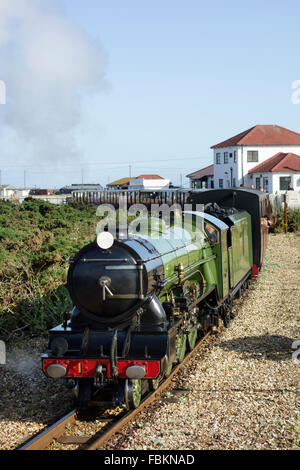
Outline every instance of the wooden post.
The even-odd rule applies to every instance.
[[[287,232],[287,227],[288,229],[287,222],[287,197],[285,193],[284,196],[284,230],[286,234]]]

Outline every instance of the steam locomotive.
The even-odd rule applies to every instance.
[[[42,358],[43,370],[46,376],[56,379],[63,378],[69,388],[73,388],[78,406],[113,404],[125,405],[128,409],[138,407],[143,396],[147,391],[156,389],[161,381],[170,374],[175,364],[183,360],[187,350],[192,350],[199,338],[211,329],[217,329],[221,321],[227,328],[233,318],[232,309],[234,297],[239,297],[247,287],[252,276],[257,274],[262,265],[268,232],[266,195],[257,191],[237,190],[213,190],[190,193],[187,200],[193,206],[202,203],[205,207],[204,213],[193,210],[183,211],[183,224],[179,226],[175,224],[166,225],[162,219],[139,220],[140,230],[133,235],[112,237],[109,232],[101,232],[96,241],[82,248],[70,262],[68,277],[68,287],[74,306],[71,317],[65,314],[63,323],[50,331],[48,349]]]

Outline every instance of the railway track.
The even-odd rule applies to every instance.
[[[79,423],[80,419],[75,409],[69,412],[63,417],[46,429],[20,446],[17,450],[45,450],[54,443],[57,447],[62,448],[65,446],[72,446],[81,450],[96,450],[104,446],[115,434],[119,432],[137,416],[142,410],[148,406],[169,386],[172,379],[179,371],[183,365],[187,363],[211,333],[210,330],[205,336],[200,339],[193,350],[187,354],[181,363],[175,366],[170,376],[163,381],[158,389],[146,395],[138,408],[127,412],[121,411],[117,414],[106,414],[107,410],[97,418],[97,426],[104,425],[92,435],[86,435],[81,432],[80,435],[67,435],[73,426]]]

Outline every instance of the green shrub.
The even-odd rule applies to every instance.
[[[287,231],[290,232],[296,232],[300,231],[300,211],[298,210],[294,210],[288,209],[287,212]],[[277,215],[277,219],[274,227],[269,230],[273,233],[280,233],[285,231],[285,220],[284,211],[282,211],[278,214]]]
[[[74,205],[56,206],[37,199],[27,198],[21,205],[13,202],[0,201],[0,338],[5,340],[19,334],[45,334],[47,330],[61,322],[63,311],[68,311],[73,307],[67,290],[65,286],[68,266],[66,259],[73,255],[84,245],[95,239],[97,220],[95,207],[83,205]]]

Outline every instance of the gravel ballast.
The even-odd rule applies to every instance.
[[[282,234],[270,237],[263,270],[241,301],[237,302],[234,309],[237,316],[229,329],[224,329],[216,336],[208,340],[206,345],[196,354],[187,367],[173,379],[173,389],[148,409],[140,414],[138,419],[125,430],[120,437],[107,445],[106,449],[178,449],[182,450],[219,449],[300,449],[300,414],[299,403],[300,389],[299,382],[300,364],[292,361],[292,343],[300,337],[300,235]],[[177,392],[183,388],[187,390]]]
[[[222,328],[217,335],[209,338],[186,366],[173,380],[169,391],[148,408],[140,413],[135,421],[127,427],[105,447],[109,450],[126,449],[184,449],[188,450],[209,449],[300,449],[299,375],[300,364],[292,361],[292,345],[295,340],[300,340],[300,292],[299,288],[300,270],[300,236],[293,234],[269,235],[269,243],[264,268],[241,301],[237,301],[234,309],[237,316],[229,329]],[[71,395],[60,383],[48,379],[42,374],[40,356],[46,345],[45,340],[31,339],[17,349],[8,352],[7,364],[0,367],[0,449],[13,449],[27,437],[41,430],[53,420],[54,416],[65,412],[72,406]]]

